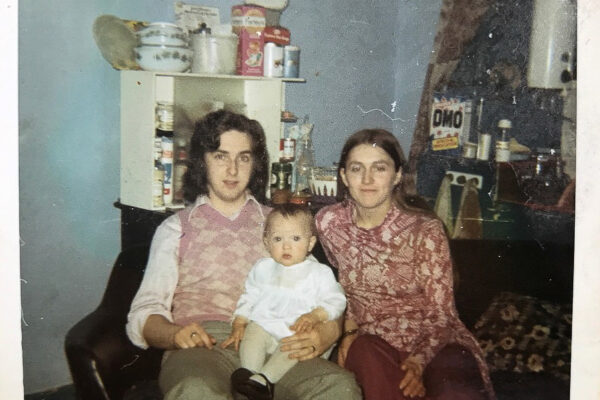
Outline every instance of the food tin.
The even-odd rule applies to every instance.
[[[264,77],[283,77],[283,48],[275,43],[271,42],[267,42],[264,46]]]
[[[463,157],[465,158],[472,159],[476,158],[477,152],[477,144],[475,143],[469,142],[465,142],[463,146]]]
[[[510,155],[509,142],[507,141],[497,141],[496,144],[496,153],[495,158],[497,162],[509,162],[510,160]]]
[[[291,190],[292,164],[283,162],[276,162],[272,163],[271,178],[271,191],[278,190]]]
[[[288,137],[289,138],[280,139],[280,162],[293,162],[295,158],[296,146],[296,140]]]
[[[299,65],[300,49],[298,46],[286,45],[283,50],[284,54],[283,59],[284,64],[283,71],[283,76],[287,78],[299,78]]]

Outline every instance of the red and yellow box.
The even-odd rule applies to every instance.
[[[250,5],[236,5],[232,7],[231,21],[233,32],[239,36],[238,51],[236,62],[236,73],[240,75],[259,76],[263,76],[264,42],[264,37],[263,33],[266,23],[265,9],[263,7]]]

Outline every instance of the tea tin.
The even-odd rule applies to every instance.
[[[264,60],[263,64],[264,68],[264,77],[283,77],[283,57],[284,53],[283,48],[275,43],[271,42],[267,42],[264,46]]]
[[[299,66],[300,48],[297,46],[288,45],[283,48],[283,60],[284,64],[283,71],[283,76],[287,78],[299,78]]]

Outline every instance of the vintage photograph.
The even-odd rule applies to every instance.
[[[316,1],[312,0],[62,1],[38,2],[23,0],[18,3],[18,139],[19,267],[23,393],[26,400],[161,399],[355,399],[376,400],[433,399],[576,400],[573,382],[590,382],[592,378],[572,379],[576,362],[574,339],[587,343],[572,326],[586,300],[574,298],[589,261],[578,250],[594,242],[575,228],[599,224],[593,215],[580,224],[580,184],[589,182],[588,147],[581,155],[581,94],[581,58],[581,19],[591,6],[575,0],[442,0]]]

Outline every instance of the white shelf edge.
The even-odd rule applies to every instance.
[[[129,70],[134,72],[149,73],[159,76],[187,77],[200,78],[223,79],[253,80],[276,80],[280,81],[289,82],[305,83],[307,79],[301,78],[270,77],[260,76],[232,75],[216,74],[204,74],[181,72],[165,72],[155,71],[133,70]]]

